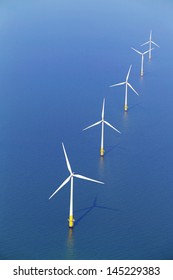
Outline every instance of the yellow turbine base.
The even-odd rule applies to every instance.
[[[129,110],[128,109],[128,105],[125,105],[124,108],[125,111]]]
[[[104,156],[104,149],[102,147],[100,150],[100,156]]]
[[[69,221],[68,219],[69,223],[69,228],[73,228],[74,224],[74,220],[73,216],[69,216]]]

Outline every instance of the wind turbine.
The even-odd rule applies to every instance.
[[[149,50],[142,53],[137,50],[133,48],[132,48],[134,51],[141,55],[141,70],[140,75],[143,76],[144,74],[144,55],[149,52],[151,51]],[[153,49],[154,48],[150,49],[153,50]]]
[[[63,142],[62,145],[66,161],[68,171],[70,172],[70,176],[63,182],[49,198],[50,199],[62,188],[70,181],[71,181],[70,196],[70,202],[69,219],[69,227],[72,228],[73,228],[74,224],[73,207],[73,181],[74,177],[81,179],[87,180],[98,183],[103,184],[105,183],[95,180],[91,179],[87,177],[77,174],[74,173],[71,168],[66,152]]]
[[[111,124],[104,120],[104,115],[105,101],[105,97],[103,100],[102,113],[102,117],[101,115],[102,119],[101,120],[83,129],[84,130],[88,129],[101,123],[102,124],[101,137],[101,142],[100,155],[103,156],[104,156],[104,124],[108,125],[110,127],[119,133],[121,133],[121,132],[111,125]]]
[[[153,44],[158,47],[161,47],[158,45],[153,41],[152,40],[152,29],[150,32],[149,41],[148,41],[141,45],[142,46],[147,45],[145,44],[149,44],[149,59],[151,59],[151,55],[152,45]]]
[[[127,99],[128,91],[128,86],[138,95],[139,95],[131,85],[128,81],[130,73],[132,66],[133,65],[130,65],[126,78],[127,79],[123,82],[109,86],[112,87],[117,86],[125,84],[125,101],[124,110],[127,111],[128,109]]]

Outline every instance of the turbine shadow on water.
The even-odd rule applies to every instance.
[[[119,211],[116,209],[104,206],[99,205],[98,206],[97,201],[98,200],[97,195],[94,200],[92,205],[88,207],[79,209],[80,210],[76,210],[75,212],[84,211],[84,213],[76,220],[75,225],[76,227],[79,224],[82,219],[83,219],[91,212],[96,208],[107,210],[114,211]]]
[[[119,145],[121,144],[115,144],[117,145],[108,146],[106,151],[105,154],[106,155],[113,151],[115,148],[119,148],[121,150],[127,150]]]
[[[142,102],[138,102],[140,103],[137,103],[131,106],[129,106],[129,111],[136,107],[139,107],[143,109],[144,110],[145,110],[144,106],[140,105],[142,104]],[[125,113],[127,113],[126,111]]]

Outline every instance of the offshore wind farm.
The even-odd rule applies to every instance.
[[[0,259],[5,260],[45,260],[49,260],[136,259],[172,259],[173,245],[172,239],[173,233],[172,215],[173,211],[173,178],[172,169],[173,153],[172,149],[173,133],[171,128],[173,123],[172,104],[172,80],[173,62],[172,44],[173,32],[172,13],[173,5],[172,1],[126,1],[110,1],[109,5],[102,1],[54,1],[18,1],[14,3],[7,0],[0,4],[0,93],[1,167],[0,178],[1,182],[0,213]],[[131,45],[143,52],[149,51],[145,57],[145,73],[142,78],[139,74],[140,56],[131,50]],[[87,125],[91,126],[100,118],[99,124],[86,131],[82,131]],[[99,155],[100,143],[101,138],[103,142],[104,156]],[[109,88],[113,82],[123,85]],[[159,48],[152,43],[150,48],[150,41],[158,43]],[[126,87],[129,100],[125,101]],[[73,173],[74,166],[79,173]],[[152,60],[148,58],[151,50]],[[103,123],[106,131],[102,132]],[[143,46],[139,46],[143,42],[147,43]],[[110,124],[108,129],[105,121]]]

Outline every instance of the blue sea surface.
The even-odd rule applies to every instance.
[[[19,0],[13,1],[8,0],[0,2],[0,179],[0,260],[33,259],[128,259],[173,259],[173,104],[173,22],[172,17],[173,1],[164,0],[130,0],[82,0],[64,1],[50,0]],[[104,185],[78,179],[74,179],[74,208],[75,226],[73,230],[68,229],[70,182],[50,200],[48,198],[69,175],[66,165],[61,142],[64,142],[70,163],[74,172],[94,179],[104,181]],[[105,108],[105,119],[123,133],[119,134],[105,126],[105,155],[102,159],[99,154],[100,148],[101,126],[82,131],[87,126],[101,119],[102,101],[106,97]],[[134,47],[143,53],[149,47],[140,45],[148,40],[151,28],[153,33],[153,39],[161,48],[154,47],[151,61],[145,55],[144,66],[144,77],[140,78],[140,69],[141,57],[130,48]],[[110,88],[109,85],[125,81],[130,64],[132,64],[129,82],[139,94],[138,97],[129,87],[128,96],[129,111],[124,113],[124,103],[125,85]]]

